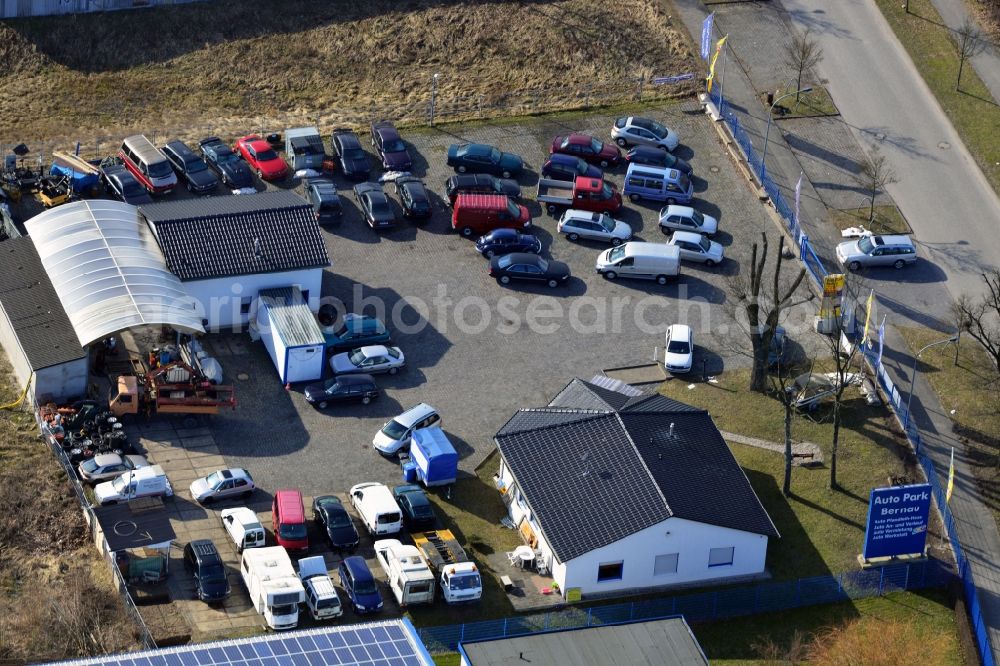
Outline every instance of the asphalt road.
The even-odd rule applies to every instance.
[[[817,69],[858,141],[870,149],[877,144],[894,169],[899,180],[886,188],[913,228],[922,261],[913,276],[899,275],[900,286],[887,281],[878,285],[877,290],[905,305],[916,306],[939,317],[947,317],[947,301],[934,295],[941,292],[935,287],[942,283],[953,297],[982,291],[982,272],[996,266],[1000,243],[997,227],[1000,216],[1000,202],[875,4],[866,0],[843,0],[832,3],[819,0],[784,0],[783,4],[800,33],[811,28],[825,55]]]

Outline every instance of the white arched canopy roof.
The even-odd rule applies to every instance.
[[[204,332],[200,318],[192,300],[177,277],[168,271],[164,258],[151,231],[140,217],[135,206],[111,200],[86,200],[62,205],[37,215],[24,224],[82,346],[86,346],[128,328],[147,325],[168,325],[183,332]]]

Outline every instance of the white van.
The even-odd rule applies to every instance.
[[[385,485],[373,482],[368,482],[354,485],[350,490],[350,496],[351,502],[368,530],[373,535],[397,534],[401,530],[402,522],[402,513],[391,492]]]
[[[597,272],[610,280],[622,277],[654,279],[660,284],[666,284],[670,278],[676,277],[680,272],[680,255],[679,248],[675,246],[648,242],[629,242],[603,252],[598,256],[595,267]]]
[[[244,549],[262,547],[266,546],[266,535],[264,529],[254,511],[246,507],[235,507],[222,510],[220,515],[223,526],[236,546],[238,552],[243,552]]]
[[[144,135],[134,135],[126,138],[119,149],[118,154],[125,166],[150,194],[168,194],[178,185],[177,177],[170,162]]]
[[[100,505],[114,504],[144,497],[168,497],[173,495],[173,490],[162,467],[154,465],[128,471],[111,481],[98,484],[94,489],[94,493]]]
[[[440,427],[442,422],[440,416],[434,408],[425,403],[421,403],[386,423],[373,439],[373,447],[380,453],[387,456],[396,456],[400,451],[410,447],[413,430],[434,426]]]
[[[343,607],[327,569],[324,557],[320,555],[300,559],[298,563],[299,569],[299,577],[302,581],[305,589],[306,604],[314,620],[321,620],[335,618],[343,615]]]

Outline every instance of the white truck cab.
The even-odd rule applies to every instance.
[[[415,545],[432,568],[439,572],[439,582],[444,599],[448,603],[456,603],[476,601],[482,597],[482,581],[476,565],[469,558],[450,530],[438,530],[412,534]]]
[[[369,532],[374,536],[393,534],[398,533],[402,526],[402,513],[391,492],[387,486],[373,482],[368,482],[354,485],[350,490],[350,500]]]
[[[434,575],[421,553],[415,546],[402,544],[397,539],[385,539],[374,542],[376,557],[386,575],[387,582],[401,607],[422,603],[433,604],[435,589]]]
[[[144,497],[168,497],[173,495],[173,490],[162,467],[155,465],[128,471],[112,480],[98,484],[93,490],[99,504],[103,505],[114,504]]]
[[[320,555],[300,559],[298,563],[299,567],[299,576],[305,588],[306,604],[314,620],[322,620],[340,617],[343,613],[343,607],[333,583],[328,573],[324,557]]]
[[[228,534],[236,546],[237,552],[241,552],[247,548],[257,548],[265,546],[266,540],[266,533],[254,511],[246,507],[236,507],[222,510],[220,514],[222,523]]]
[[[241,566],[241,574],[254,607],[264,618],[268,627],[277,630],[295,628],[298,623],[298,609],[300,604],[306,601],[305,589],[299,577],[296,573],[286,550],[280,546],[244,549],[242,557]]]

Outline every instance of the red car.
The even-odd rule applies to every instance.
[[[621,152],[615,144],[604,143],[592,136],[585,134],[574,133],[566,136],[558,136],[553,140],[550,152],[552,154],[565,154],[581,158],[587,162],[605,168],[619,164],[621,157]]]
[[[257,174],[261,178],[268,181],[283,180],[290,174],[285,162],[278,155],[268,142],[257,135],[248,135],[237,140],[234,150],[242,157]]]

